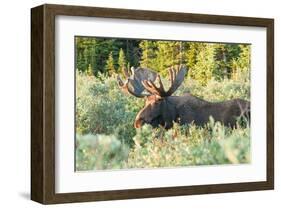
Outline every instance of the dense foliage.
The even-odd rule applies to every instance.
[[[137,130],[133,127],[133,122],[136,114],[144,106],[144,101],[121,92],[116,81],[116,75],[108,77],[103,75],[93,76],[77,71],[76,78],[76,169],[81,171],[85,170],[100,169],[136,168],[163,167],[169,167],[191,165],[203,165],[237,163],[246,163],[250,162],[250,127],[238,127],[234,129],[225,127],[211,120],[205,127],[198,127],[192,124],[185,126],[178,126],[176,123],[173,128],[168,131],[160,129],[152,129],[148,124]],[[198,81],[187,77],[175,95],[181,95],[185,92],[191,92],[192,94],[209,101],[221,101],[234,98],[250,99],[250,85],[248,72],[241,71],[235,79],[225,79],[218,81],[214,77],[204,86]],[[163,82],[167,83],[166,78]]]
[[[115,73],[119,73],[123,67],[138,66],[148,67],[161,73],[161,75],[166,75],[168,67],[184,64],[189,67],[189,76],[194,79],[199,81],[202,85],[206,85],[209,80],[213,78],[220,80],[227,78],[235,78],[240,71],[247,71],[250,64],[250,45],[244,44],[231,44],[209,43],[194,42],[172,41],[139,40],[129,39],[114,39],[102,38],[76,37],[76,68],[82,72],[87,72],[88,75],[93,75],[97,76],[99,73],[107,75],[111,75]]]
[[[215,123],[211,120],[204,128],[193,125],[179,127],[181,126],[175,124],[173,129],[167,131],[159,130],[152,130],[151,126],[146,125],[137,131],[137,135],[133,138],[136,145],[134,147],[129,154],[128,160],[124,166],[125,167],[133,168],[138,167],[142,168],[153,167],[170,167],[192,165],[207,165],[235,163],[246,163],[250,161],[250,132],[249,128],[239,128],[233,129],[224,127],[219,123]]]
[[[116,72],[120,69],[120,65],[124,65],[129,63],[132,66],[138,66],[139,62],[139,58],[141,53],[139,47],[140,40],[126,39],[110,39],[102,38],[80,37],[75,37],[76,51],[76,67],[78,70],[83,72],[88,71],[88,74],[98,75],[98,73],[108,74],[112,73],[112,71]]]
[[[250,45],[244,44],[203,43],[197,42],[165,41],[80,37],[76,37],[76,154],[76,171],[108,169],[169,167],[197,165],[206,165],[236,163],[250,163],[250,129],[249,125],[240,126],[238,120],[237,127],[232,129],[215,122],[211,119],[204,127],[199,127],[193,124],[182,126],[175,124],[173,128],[167,131],[161,128],[153,129],[148,124],[137,130],[133,127],[134,119],[139,110],[144,106],[144,100],[133,97],[122,92],[117,85],[116,76],[121,73],[123,67],[140,66],[147,67],[159,72],[163,78],[164,84],[167,85],[167,68],[184,64],[189,67],[188,74],[180,88],[174,94],[179,95],[187,92],[206,100],[215,102],[236,98],[250,100]]]

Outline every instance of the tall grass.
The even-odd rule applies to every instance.
[[[145,125],[140,129],[136,130],[133,126],[134,119],[137,113],[144,105],[144,100],[122,93],[117,85],[115,76],[107,78],[102,76],[98,78],[77,72],[76,77],[76,169],[81,171],[88,170],[131,168],[143,168],[166,167],[201,165],[206,165],[238,163],[246,163],[250,162],[250,128],[237,126],[237,128],[232,129],[215,122],[210,117],[210,122],[204,127],[198,127],[193,124],[182,126],[175,124],[173,128],[167,131],[160,128],[156,129],[152,129],[150,125]],[[250,99],[250,83],[247,74],[241,74],[239,78],[235,80],[226,79],[221,81],[211,80],[204,86],[192,79],[185,79],[185,81],[175,94],[180,95],[186,92],[190,92],[194,95],[209,101],[222,101],[235,98]]]

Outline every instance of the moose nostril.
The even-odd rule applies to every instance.
[[[136,121],[135,119],[134,126],[136,128],[140,128],[142,126],[143,122],[143,120],[141,119],[137,119]]]

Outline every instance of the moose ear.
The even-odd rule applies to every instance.
[[[172,107],[174,106],[168,103],[164,100],[162,103],[161,112],[162,114],[163,124],[165,124],[164,127],[166,129],[168,129],[172,127],[173,126],[173,122],[176,118],[176,111],[174,107]]]

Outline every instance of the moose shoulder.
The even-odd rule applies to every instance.
[[[118,76],[118,82],[122,89],[137,97],[142,97],[146,98],[145,106],[140,110],[135,119],[134,125],[136,129],[140,127],[145,123],[157,127],[160,125],[168,129],[172,127],[174,122],[181,124],[188,124],[193,122],[194,124],[202,126],[208,122],[210,117],[213,117],[215,121],[219,121],[225,125],[233,127],[236,124],[237,118],[242,117],[250,118],[250,102],[240,99],[236,99],[215,103],[206,101],[187,93],[181,96],[172,96],[172,95],[182,83],[187,71],[185,67],[183,67],[177,72],[173,69],[169,69],[171,87],[165,92],[160,76],[148,69],[143,68],[131,69],[132,71],[131,75],[125,70],[126,80],[124,83]],[[158,80],[159,85],[154,84]],[[147,93],[143,93],[145,89]]]

